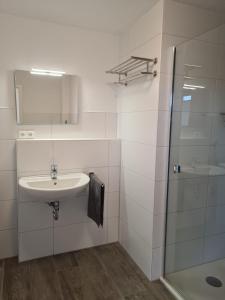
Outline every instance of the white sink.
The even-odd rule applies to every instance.
[[[37,176],[23,177],[19,179],[19,187],[32,197],[41,201],[62,201],[69,196],[75,196],[79,193],[86,189],[89,182],[89,176],[83,173],[70,173],[72,174],[61,175],[57,175],[57,179],[53,179],[49,176]]]

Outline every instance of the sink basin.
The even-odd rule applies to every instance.
[[[49,176],[37,176],[23,177],[19,179],[19,186],[22,190],[35,199],[39,200],[48,201],[62,201],[69,196],[75,196],[79,193],[86,189],[89,182],[89,176],[83,173],[70,173],[72,174],[61,175],[57,175],[57,179],[53,179]]]

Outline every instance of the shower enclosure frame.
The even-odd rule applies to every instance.
[[[172,73],[171,90],[170,97],[169,95],[170,101],[169,105],[170,107],[170,112],[169,133],[169,144],[168,157],[167,178],[166,202],[165,209],[165,219],[164,230],[165,234],[164,239],[164,243],[163,264],[163,274],[160,278],[160,280],[172,295],[178,300],[185,300],[181,295],[169,282],[166,278],[166,252],[167,236],[168,214],[167,215],[168,210],[169,194],[169,184],[170,162],[171,155],[172,129],[172,121],[173,111],[174,99],[175,79],[176,59],[176,55],[177,51],[175,46],[173,46],[172,48],[171,46],[172,56],[172,63],[171,61],[172,69]]]

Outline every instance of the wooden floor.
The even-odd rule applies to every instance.
[[[73,252],[35,260],[18,264],[17,258],[11,258],[0,261],[0,299],[5,300],[98,300],[148,300],[175,300],[159,281],[150,283],[144,275],[123,249],[118,243],[111,244]]]

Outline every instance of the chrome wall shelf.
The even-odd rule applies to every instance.
[[[158,63],[157,62],[157,58],[152,59],[133,56],[130,57],[130,58],[113,68],[107,71],[106,72],[106,73],[119,75],[118,76],[118,81],[114,82],[115,84],[119,84],[127,86],[129,82],[145,77],[148,75],[152,75],[152,77],[156,77],[157,75],[157,71],[153,70],[153,66]]]

